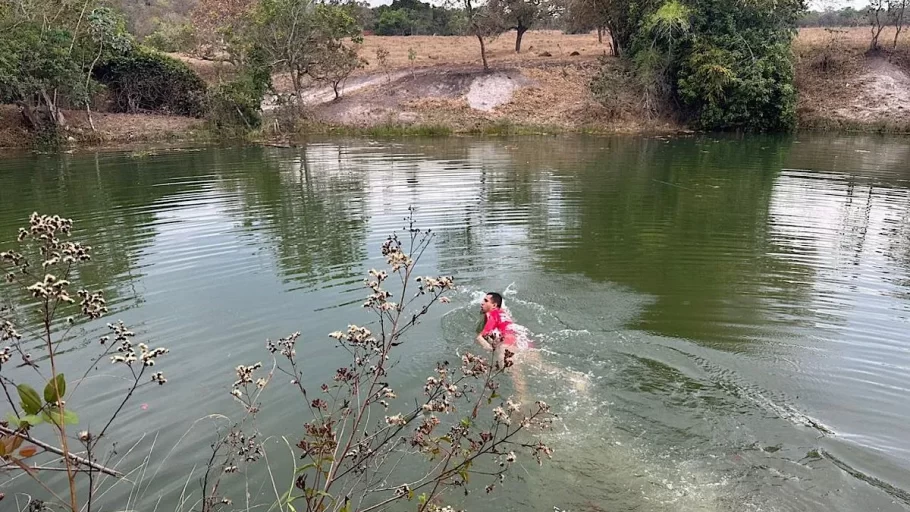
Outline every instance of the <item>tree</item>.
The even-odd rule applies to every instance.
[[[650,110],[661,104],[679,108],[684,116],[700,128],[710,130],[735,130],[768,131],[792,129],[796,120],[796,96],[791,48],[797,21],[805,10],[804,0],[758,0],[738,1],[735,8],[731,8],[729,0],[676,0],[631,2],[624,0],[583,0],[593,2],[588,8],[603,8],[601,19],[611,31],[617,53],[631,63],[644,90],[645,106]],[[602,90],[603,84],[595,81],[594,86]]]
[[[247,52],[244,43],[247,39],[253,13],[257,5],[253,0],[199,0],[191,15],[193,23],[196,29],[196,38],[202,52],[206,54],[227,54],[234,65],[243,65]]]
[[[466,29],[467,33],[476,37],[479,43],[484,71],[489,71],[489,67],[486,54],[486,39],[494,38],[503,32],[505,29],[501,21],[483,0],[457,0],[463,10],[467,27]]]
[[[71,57],[70,49],[73,38],[68,31],[57,29],[45,29],[37,23],[24,22],[0,33],[0,99],[17,104],[29,129],[36,132],[55,132],[66,125],[66,120],[62,112],[61,102],[80,103],[85,99],[82,67]]]
[[[506,30],[516,30],[515,52],[520,54],[522,38],[525,33],[550,13],[549,7],[544,0],[490,0],[488,6],[491,14],[497,17],[502,25]]]
[[[316,53],[314,63],[308,72],[313,79],[319,82],[329,83],[333,88],[335,99],[340,98],[339,85],[355,71],[365,65],[366,61],[359,56],[359,47],[363,41],[360,28],[356,19],[351,16],[347,10],[326,4],[321,4],[316,7],[315,16],[315,37]]]
[[[891,21],[896,27],[895,36],[893,41],[892,50],[896,49],[899,37],[903,30],[904,26],[906,9],[909,0],[889,0],[889,17]]]
[[[567,0],[567,12],[572,23],[578,26],[597,28],[599,39],[604,31],[610,34],[613,54],[620,57],[624,56],[634,37],[646,18],[652,13],[656,11],[663,2],[659,0]]]
[[[691,0],[685,4],[690,13],[687,19],[691,26],[687,36],[671,47],[664,44],[664,51],[671,53],[669,75],[672,86],[687,115],[701,128],[719,130],[775,131],[793,129],[796,121],[796,95],[791,47],[796,31],[796,22],[805,8],[804,0],[753,0],[739,3],[737,9],[731,9],[727,0]]]
[[[413,23],[409,15],[410,11],[403,9],[389,9],[383,11],[378,20],[376,29],[378,35],[411,35],[413,31],[412,29]]]
[[[128,51],[132,46],[132,41],[125,29],[122,19],[109,8],[101,7],[93,10],[88,16],[90,41],[98,49],[86,72],[85,91],[91,91],[91,85],[94,69],[106,51],[123,52]],[[90,94],[86,94],[85,105],[87,115],[92,131],[95,131],[95,126],[92,118]]]
[[[879,41],[880,36],[887,22],[887,6],[888,0],[870,0],[870,4],[868,8],[867,13],[871,27],[872,37],[870,43],[870,50],[877,50],[880,48]]]
[[[330,83],[338,96],[338,85],[352,72],[364,64],[358,56],[357,48],[362,42],[361,28],[343,5],[315,3],[310,0],[263,0],[257,6],[254,17],[254,28],[247,44],[261,49],[267,61],[273,63],[275,70],[285,70],[290,74],[298,106],[303,105],[303,92],[307,78]]]
[[[54,134],[67,125],[62,108],[87,105],[94,85],[85,69],[93,59],[98,42],[108,33],[117,29],[112,12],[94,9],[90,0],[78,3],[67,1],[52,4],[43,0],[31,1],[13,0],[5,3],[5,8],[0,10],[0,100],[17,104],[27,127],[32,131]],[[87,22],[85,13],[96,16],[91,24]],[[110,31],[100,28],[110,20]]]

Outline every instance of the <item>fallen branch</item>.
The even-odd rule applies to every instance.
[[[13,430],[4,426],[0,425],[0,433],[7,435],[11,435],[19,437],[49,452],[68,458],[81,465],[85,465],[105,474],[115,477],[122,477],[121,473],[71,453],[65,453],[60,449],[36,439],[27,434]]]

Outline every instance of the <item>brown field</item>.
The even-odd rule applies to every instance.
[[[525,34],[521,54],[514,53],[514,32],[504,34],[487,45],[489,62],[494,71],[519,74],[531,83],[517,90],[510,101],[490,112],[480,112],[469,107],[454,84],[480,75],[479,45],[474,37],[442,36],[365,36],[361,54],[369,63],[357,80],[373,80],[394,70],[399,78],[379,81],[380,85],[347,92],[341,103],[327,105],[325,122],[359,126],[387,122],[441,125],[482,132],[486,127],[503,123],[565,130],[624,131],[673,131],[681,128],[670,119],[646,119],[637,92],[619,86],[613,106],[605,108],[594,100],[587,86],[600,67],[596,59],[613,54],[609,42],[598,43],[596,33],[569,35],[556,31],[531,31]],[[796,83],[799,94],[798,114],[801,127],[812,128],[910,131],[910,30],[904,32],[895,50],[871,54],[867,52],[871,35],[868,27],[828,29],[822,28],[801,29],[793,45],[796,62]],[[152,115],[96,115],[97,133],[90,133],[81,112],[71,112],[70,118],[82,139],[109,142],[189,136],[202,126],[198,120]],[[0,147],[22,145],[28,139],[18,124],[18,115],[12,106],[0,107]],[[230,66],[176,54],[195,69],[208,83],[230,74]],[[387,69],[380,69],[375,54],[380,46],[389,52]],[[881,43],[889,48],[895,34],[891,27],[881,34]],[[434,92],[448,87],[450,94],[439,96]],[[408,58],[410,48],[417,54],[412,62]],[[609,59],[610,66],[621,67],[618,61]],[[279,75],[276,86],[284,82]]]
[[[799,94],[798,115],[801,127],[808,128],[876,130],[905,132],[910,130],[910,40],[906,31],[902,33],[896,48],[892,48],[895,31],[889,27],[880,35],[880,43],[887,50],[869,53],[871,32],[869,27],[829,29],[819,28],[802,29],[794,44],[794,54],[796,58],[796,83]]]
[[[408,67],[412,64],[408,58],[410,48],[417,52],[413,66],[430,66],[440,64],[480,64],[479,44],[476,38],[464,36],[365,36],[361,54],[369,63],[368,70],[377,71],[376,50],[381,47],[389,51],[388,64],[391,69]],[[592,60],[599,56],[611,54],[611,46],[605,41],[603,45],[598,43],[596,33],[576,35],[568,35],[558,31],[529,31],[524,35],[521,54],[514,53],[515,33],[511,32],[502,35],[486,46],[490,65],[501,64],[517,65],[538,63],[558,59]],[[546,51],[553,57],[539,56]],[[569,56],[573,52],[578,52],[579,56]]]

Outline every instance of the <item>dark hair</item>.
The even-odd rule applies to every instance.
[[[488,292],[487,295],[491,296],[491,301],[495,304],[497,308],[501,308],[503,303],[503,299],[501,295],[499,293],[495,292]]]

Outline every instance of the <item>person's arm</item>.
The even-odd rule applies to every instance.
[[[496,321],[492,314],[488,313],[486,315],[486,322],[483,328],[476,338],[477,343],[486,350],[494,350],[490,343],[485,340],[484,336],[490,333],[493,329],[495,327]]]

